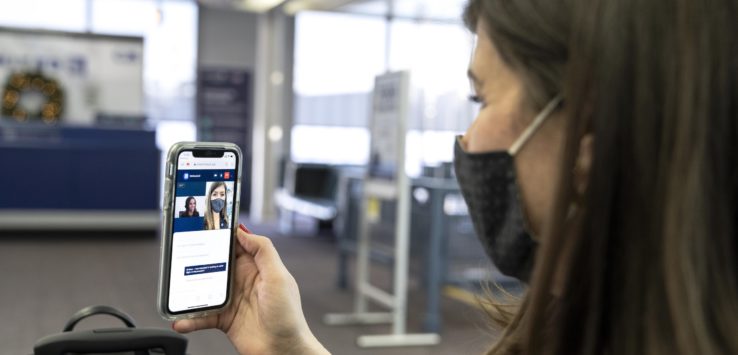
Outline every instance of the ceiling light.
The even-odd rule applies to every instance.
[[[239,2],[238,1],[237,6],[241,9],[254,12],[266,12],[280,5],[285,0],[243,0]]]
[[[292,0],[285,5],[284,10],[286,14],[290,15],[294,15],[301,11],[312,9],[312,5],[310,1],[302,0]]]

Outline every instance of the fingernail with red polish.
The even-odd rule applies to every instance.
[[[252,233],[244,224],[239,224],[239,228],[245,232],[249,234],[253,234]]]

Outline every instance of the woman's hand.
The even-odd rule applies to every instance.
[[[217,328],[226,334],[240,354],[321,354],[328,353],[312,334],[304,317],[297,283],[282,262],[276,250],[268,238],[251,234],[244,231],[245,227],[238,230],[232,298],[230,305],[220,314],[194,319],[180,320],[173,323],[173,329],[182,334],[202,329]]]

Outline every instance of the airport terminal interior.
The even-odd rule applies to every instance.
[[[315,336],[334,354],[433,354],[484,353],[499,334],[484,311],[490,295],[514,298],[524,287],[518,280],[502,275],[489,260],[474,231],[453,169],[454,143],[474,119],[480,105],[469,100],[471,93],[467,70],[476,38],[462,22],[463,0],[0,0],[0,77],[2,108],[0,125],[0,261],[0,311],[6,324],[0,327],[0,354],[32,354],[39,339],[61,332],[74,313],[94,304],[113,307],[132,317],[137,327],[172,330],[158,310],[161,259],[173,245],[161,243],[175,233],[207,233],[221,213],[220,227],[232,232],[242,223],[255,234],[269,236],[299,286],[306,319]],[[236,145],[241,153],[220,165],[191,168],[217,158],[169,153],[178,142],[224,142]],[[225,335],[215,329],[186,334],[188,354],[237,354]],[[171,278],[171,287],[193,275],[225,275],[226,265],[202,261]],[[82,320],[74,331],[123,327],[119,320],[104,314]],[[226,198],[220,205],[211,196],[220,191]]]

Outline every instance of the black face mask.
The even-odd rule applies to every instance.
[[[456,139],[454,165],[457,179],[477,235],[491,260],[503,274],[517,278],[525,282],[528,281],[532,270],[537,242],[531,237],[527,225],[515,171],[514,156],[558,105],[561,99],[557,97],[550,102],[512,146],[509,150],[480,153],[468,153],[463,150],[460,137]]]

